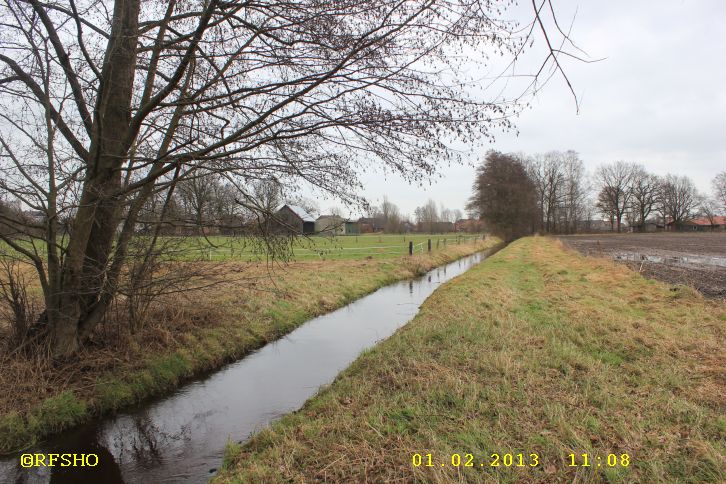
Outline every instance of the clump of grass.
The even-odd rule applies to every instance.
[[[0,417],[0,448],[9,450],[22,448],[32,442],[33,434],[22,415],[17,412],[11,412]]]
[[[56,395],[45,399],[31,411],[28,415],[24,416],[17,412],[11,412],[0,417],[0,448],[7,451],[20,449],[33,443],[38,436],[52,432],[58,432],[82,421],[88,416],[88,408],[85,402],[79,400],[72,391],[64,391]]]
[[[724,482],[726,478],[726,412],[723,343],[726,308],[691,291],[679,291],[676,301],[668,285],[649,282],[626,268],[607,261],[582,257],[546,237],[521,240],[435,292],[425,303],[417,317],[388,340],[364,354],[332,384],[297,412],[284,417],[240,448],[230,449],[226,470],[217,477],[217,482],[394,482],[604,482]],[[491,453],[521,453],[539,455],[540,465],[533,467],[489,467]],[[606,456],[628,454],[632,462],[626,467],[597,466],[596,456]],[[568,454],[588,453],[595,466],[568,467]],[[475,454],[475,467],[451,466],[451,454]],[[413,453],[432,454],[435,466],[412,466]]]

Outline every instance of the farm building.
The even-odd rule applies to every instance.
[[[315,232],[325,235],[356,235],[360,233],[359,222],[348,220],[336,215],[321,215],[315,222]]]
[[[646,222],[642,224],[638,225],[634,225],[630,226],[630,232],[644,232],[648,233],[655,232],[662,229],[662,225],[660,225],[654,220],[646,220]]]
[[[315,222],[315,232],[327,235],[344,235],[346,232],[345,220],[341,217],[337,215],[320,215]]]
[[[726,231],[726,216],[716,216],[712,217],[700,217],[684,222],[677,226],[672,222],[668,222],[668,230],[693,231]]]
[[[279,209],[275,214],[274,219],[280,230],[295,234],[313,234],[316,230],[316,220],[314,216],[301,207],[293,205],[286,204]]]
[[[346,220],[345,223],[345,234],[348,235],[356,235],[360,233],[360,224],[356,221]]]

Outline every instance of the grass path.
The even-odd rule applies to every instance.
[[[219,482],[659,482],[724,482],[726,478],[726,383],[724,343],[726,332],[726,308],[685,287],[673,287],[643,278],[624,267],[602,259],[585,258],[549,238],[523,238],[460,277],[446,284],[427,300],[416,318],[392,337],[366,353],[301,410],[287,416],[243,446],[231,445]],[[569,466],[571,453],[581,465],[586,452],[591,466]],[[506,467],[503,455],[514,454],[512,465]],[[614,455],[618,465],[609,468],[607,458]],[[421,466],[414,466],[414,453],[422,456]],[[500,454],[499,467],[493,467],[493,454]]]
[[[265,265],[234,261],[196,263],[207,265],[204,270],[223,283],[204,292],[169,296],[154,306],[149,323],[136,333],[97,339],[86,347],[77,359],[55,365],[18,355],[0,360],[0,454],[26,447],[44,436],[55,433],[98,415],[117,410],[151,396],[163,394],[205,371],[216,369],[291,331],[312,317],[331,311],[390,283],[415,276],[440,265],[480,250],[493,247],[500,240],[493,238],[448,246],[432,253],[391,259],[369,259],[338,261],[302,261],[279,267],[271,275]]]

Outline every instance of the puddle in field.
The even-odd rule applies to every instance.
[[[243,359],[205,377],[180,388],[171,395],[142,404],[111,417],[95,421],[63,433],[26,452],[49,453],[92,453],[98,455],[98,466],[85,468],[63,467],[21,468],[18,455],[0,459],[0,481],[11,483],[83,482],[122,483],[205,482],[221,466],[224,449],[228,441],[245,441],[253,433],[283,415],[297,409],[323,385],[328,384],[365,349],[388,337],[415,316],[421,303],[441,284],[465,272],[485,258],[487,253],[479,253],[430,271],[422,277],[389,285],[338,310],[311,320],[281,339],[267,345]]]
[[[633,252],[620,252],[613,255],[614,260],[619,260],[637,262],[648,262],[680,266],[703,266],[726,267],[726,257],[691,255],[677,256],[651,255]]]

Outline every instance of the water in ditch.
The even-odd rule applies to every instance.
[[[430,271],[422,277],[389,285],[342,308],[311,320],[282,338],[208,376],[181,387],[171,395],[141,404],[110,417],[97,420],[63,433],[25,452],[48,454],[52,453],[97,454],[99,463],[92,467],[50,467],[22,468],[19,455],[0,459],[0,482],[31,483],[89,482],[120,483],[204,482],[214,474],[221,464],[225,447],[229,441],[243,441],[278,417],[297,409],[323,385],[328,384],[365,349],[388,337],[415,316],[421,303],[441,284],[463,273],[484,259],[487,253],[478,253]]]

